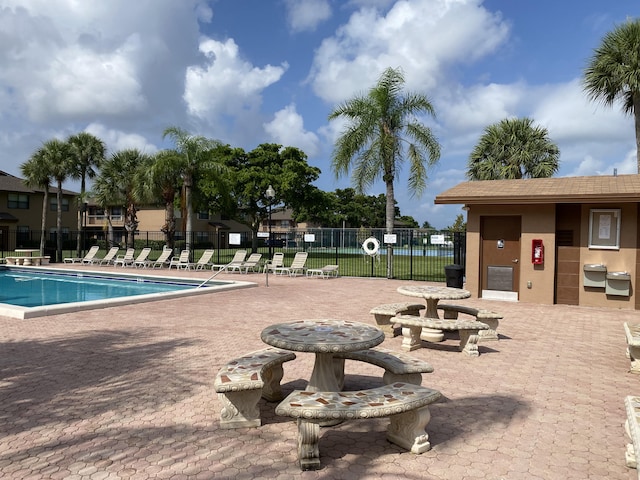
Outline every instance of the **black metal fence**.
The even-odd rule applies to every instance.
[[[212,261],[217,264],[227,263],[239,249],[262,253],[265,260],[275,252],[283,252],[285,256],[285,266],[289,264],[297,251],[308,251],[307,268],[318,268],[328,264],[339,265],[339,275],[388,278],[390,271],[393,278],[412,280],[445,281],[445,266],[454,264],[465,266],[465,232],[438,231],[417,229],[399,229],[394,231],[392,237],[386,236],[383,229],[317,228],[273,232],[273,239],[269,242],[267,233],[260,232],[255,236],[250,232],[231,233],[227,231],[209,232],[193,232],[188,242],[184,232],[177,232],[174,242],[175,254],[188,247],[192,254],[192,260],[196,261],[205,249],[216,249]],[[99,245],[104,253],[111,245],[119,245],[124,249],[127,244],[126,232],[115,231],[110,239],[106,231],[93,232],[92,231],[64,233],[62,241],[63,247],[62,258],[56,258],[56,234],[47,234],[45,252],[54,263],[66,257],[75,257],[78,235],[81,239],[81,255],[93,245]],[[12,255],[15,249],[30,248],[40,248],[40,231],[23,232],[0,229],[0,253],[2,257]],[[134,245],[137,251],[145,247],[152,247],[151,260],[158,257],[165,243],[165,235],[158,231],[141,231],[134,234]],[[362,246],[371,238],[378,240],[368,244],[369,255]],[[387,263],[391,255],[391,272]]]

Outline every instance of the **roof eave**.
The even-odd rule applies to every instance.
[[[478,205],[490,205],[507,203],[510,204],[520,204],[524,205],[537,204],[578,203],[640,203],[640,194],[626,195],[595,194],[591,195],[578,195],[536,196],[519,197],[509,196],[493,196],[489,198],[485,197],[465,196],[451,196],[443,197],[435,196],[434,204],[455,204]]]

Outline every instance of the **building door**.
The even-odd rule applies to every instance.
[[[485,299],[490,297],[508,299],[517,299],[520,273],[521,235],[521,216],[488,216],[481,218],[481,235],[482,239],[481,260],[481,285],[482,295]]]

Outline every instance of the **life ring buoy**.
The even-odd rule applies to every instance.
[[[363,242],[362,247],[364,250],[368,255],[373,256],[377,255],[380,247],[380,244],[378,240],[374,237],[369,237]],[[369,244],[373,244],[372,248]]]

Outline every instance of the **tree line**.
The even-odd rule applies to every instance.
[[[53,139],[46,142],[20,167],[27,185],[44,191],[42,210],[42,232],[46,232],[46,222],[51,185],[56,185],[57,207],[56,229],[61,232],[63,183],[71,179],[80,180],[81,190],[78,196],[78,230],[80,232],[82,204],[88,200],[105,211],[109,239],[113,233],[111,214],[114,208],[122,209],[127,241],[133,243],[133,234],[138,226],[137,212],[141,206],[158,206],[164,209],[164,223],[161,229],[168,245],[173,245],[176,231],[191,231],[194,211],[221,212],[247,226],[255,233],[268,215],[269,206],[286,206],[294,211],[294,220],[315,222],[328,227],[357,226],[380,227],[384,224],[385,197],[359,194],[353,188],[339,189],[334,192],[324,192],[312,184],[320,176],[320,169],[309,165],[301,149],[273,144],[263,144],[249,152],[206,137],[193,135],[178,127],[169,127],[162,134],[174,143],[174,148],[162,150],[154,154],[146,154],[136,149],[126,149],[114,152],[107,156],[105,143],[95,136],[85,132],[70,136],[66,140]],[[412,226],[418,226],[413,218],[401,216],[396,205],[395,214]],[[177,225],[174,211],[180,209],[184,225]],[[265,193],[269,185],[274,186],[275,198],[268,198]],[[57,235],[58,256],[62,256],[62,236]],[[44,250],[45,237],[43,233],[39,249]],[[87,191],[86,184],[89,179],[93,180],[92,188]],[[78,236],[78,256],[81,248]]]

